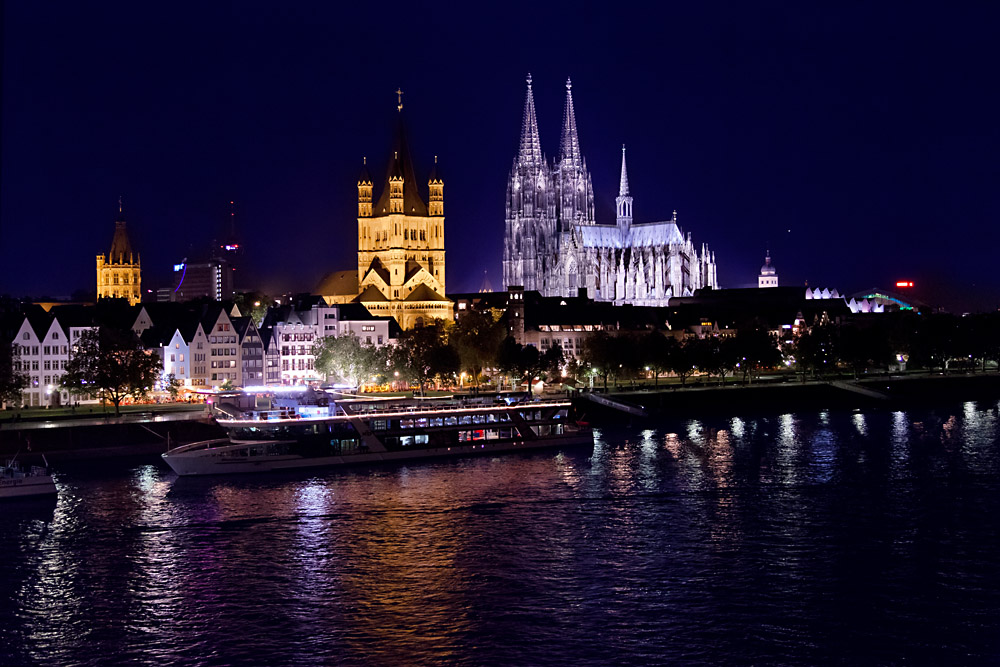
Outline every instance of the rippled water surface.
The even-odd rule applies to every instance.
[[[968,403],[931,412],[811,412],[759,418],[664,422],[647,429],[602,430],[593,449],[419,463],[391,467],[213,479],[179,479],[156,461],[67,466],[58,472],[59,501],[0,505],[0,665],[430,664],[995,664],[1000,662],[1000,424],[997,405]]]

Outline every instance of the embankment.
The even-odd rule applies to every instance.
[[[691,388],[678,387],[656,391],[616,392],[609,395],[645,409],[651,418],[681,418],[691,416],[765,414],[807,410],[867,408],[902,409],[919,406],[923,407],[969,400],[1000,400],[1000,374],[978,374],[963,375],[932,375],[870,378],[861,380],[790,382],[775,384],[743,385]],[[586,420],[603,421],[633,420],[637,419],[580,398],[576,400],[578,414],[584,415]]]
[[[130,422],[110,423],[100,422],[85,425],[59,426],[26,430],[0,430],[0,457],[12,455],[19,452],[19,459],[28,463],[36,463],[44,453],[50,463],[72,460],[124,456],[155,455],[166,451],[168,435],[172,445],[221,437],[226,434],[216,423],[198,420],[140,423]]]

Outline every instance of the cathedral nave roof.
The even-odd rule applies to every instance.
[[[584,247],[609,248],[623,248],[654,247],[685,243],[684,238],[677,224],[671,221],[662,222],[635,224],[624,234],[618,226],[604,225],[581,225],[577,227],[580,233]]]

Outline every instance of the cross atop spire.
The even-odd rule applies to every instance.
[[[542,163],[542,157],[532,87],[532,77],[530,73],[526,77],[527,88],[518,161],[523,164],[531,164],[536,165]]]
[[[401,88],[397,88],[396,95],[397,93],[397,111],[401,113],[403,107],[402,98],[403,92]]]
[[[620,187],[619,196],[625,196],[629,195],[629,191],[627,173],[625,151],[625,146],[623,143],[622,150],[622,160],[620,182]]]
[[[568,163],[575,166],[582,166],[582,159],[577,131],[572,94],[572,86],[571,79],[567,77],[566,88],[566,100],[559,161]]]
[[[123,208],[122,197],[120,194],[118,202],[119,206],[119,213],[121,213],[123,212]]]

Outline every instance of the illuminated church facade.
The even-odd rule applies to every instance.
[[[394,317],[403,330],[429,323],[434,319],[452,319],[453,303],[445,297],[446,273],[445,261],[443,181],[439,173],[436,157],[428,179],[427,201],[421,196],[406,138],[400,101],[394,148],[378,200],[374,198],[374,183],[365,163],[358,180],[358,255],[357,278],[358,294],[354,301],[362,303],[373,315]]]
[[[705,244],[696,247],[689,232],[686,236],[678,226],[676,210],[667,221],[639,223],[633,221],[633,199],[629,190],[624,146],[614,225],[596,223],[592,178],[579,145],[571,83],[568,79],[559,156],[550,163],[541,151],[531,80],[529,74],[519,150],[510,173],[507,190],[503,268],[504,284],[540,292],[544,296],[576,296],[584,289],[588,297],[617,304],[666,305],[670,297],[689,296],[702,287],[717,287],[715,256]]]
[[[140,255],[133,251],[127,231],[120,199],[119,208],[115,223],[115,230],[109,254],[98,254],[96,259],[97,277],[97,298],[126,298],[131,306],[141,302],[141,276]]]

